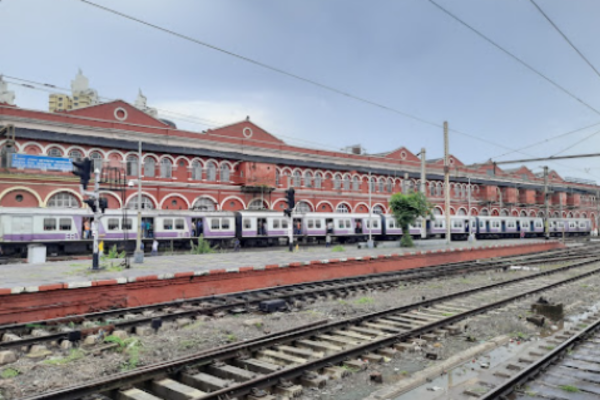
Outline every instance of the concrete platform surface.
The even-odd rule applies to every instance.
[[[175,274],[192,272],[196,275],[202,275],[210,271],[221,270],[228,272],[236,272],[240,270],[263,269],[267,266],[330,260],[341,260],[359,257],[374,257],[395,254],[409,254],[415,252],[475,248],[504,245],[544,243],[539,239],[508,239],[506,240],[484,240],[473,243],[463,242],[453,242],[448,247],[443,240],[415,241],[416,247],[410,249],[394,247],[367,249],[358,249],[356,245],[346,245],[343,251],[334,251],[330,248],[320,247],[306,247],[292,253],[285,248],[267,249],[263,251],[246,251],[197,255],[161,255],[154,257],[145,257],[143,264],[134,264],[132,257],[130,270],[118,266],[122,260],[116,259],[107,259],[101,262],[105,268],[97,272],[91,270],[91,260],[80,260],[49,262],[41,264],[14,264],[0,265],[0,289],[10,289],[13,294],[25,292],[36,292],[40,286],[60,283],[68,284],[68,288],[89,287],[94,281],[117,280],[121,283],[131,282],[146,276],[157,276],[165,279],[172,278]]]

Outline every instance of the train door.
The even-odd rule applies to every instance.
[[[470,223],[468,219],[466,219],[463,221],[464,225],[464,231],[468,237],[470,230],[471,228]]]
[[[33,233],[32,229],[33,225],[33,218],[25,216],[13,216],[12,219],[11,229],[13,234],[16,235],[19,241],[25,241],[29,239],[25,236],[31,236]]]
[[[503,220],[501,222],[501,232],[504,232],[502,233],[506,232],[506,222],[507,221]]]
[[[516,223],[516,231],[519,232],[521,231],[521,225],[519,220],[517,220]]]
[[[259,236],[263,235],[267,235],[267,227],[266,218],[257,218],[257,233]]]
[[[485,233],[489,233],[491,231],[490,228],[490,222],[491,221],[487,220],[485,222]]]
[[[332,218],[328,218],[325,220],[326,224],[326,233],[329,234],[333,234],[333,230],[334,222]]]
[[[142,217],[142,238],[153,238],[155,230],[154,219],[153,217]]]
[[[301,218],[294,218],[293,221],[293,233],[296,235],[301,235],[302,233],[302,222]]]
[[[192,218],[191,221],[192,226],[191,228],[191,232],[193,237],[198,237],[203,235],[204,233],[204,219],[200,217],[201,218]]]

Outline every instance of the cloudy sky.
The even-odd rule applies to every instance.
[[[600,141],[600,106],[600,78],[548,23],[529,0],[435,0],[444,7],[580,99],[574,99],[493,46],[425,0],[367,1],[325,0],[94,0],[99,4],[224,49],[430,122],[426,123],[328,91],[98,9],[79,0],[1,0],[0,9],[3,31],[0,37],[0,74],[67,87],[80,67],[101,96],[133,102],[140,87],[150,103],[183,128],[199,130],[240,120],[246,117],[290,143],[333,149],[358,143],[374,154],[404,146],[416,153],[425,146],[431,159],[443,156],[442,121],[449,121],[451,132],[450,152],[466,163],[480,162],[586,126],[590,127],[517,153],[505,155],[504,159],[597,152]],[[535,0],[594,66],[600,70],[599,24],[600,2],[592,0]],[[549,165],[563,175],[600,180],[600,158],[554,162]],[[11,84],[20,107],[46,110],[48,93]],[[529,164],[536,172],[543,163]],[[185,120],[166,112],[185,114]]]

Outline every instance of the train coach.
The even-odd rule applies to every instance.
[[[340,243],[354,243],[367,240],[370,234],[374,240],[399,240],[404,233],[392,215],[348,213],[294,213],[291,221],[280,212],[270,211],[246,211],[234,212],[218,211],[204,212],[188,210],[143,210],[142,215],[142,240],[147,243],[155,239],[161,242],[161,246],[176,249],[190,248],[190,242],[201,235],[214,246],[232,247],[237,239],[244,247],[271,246],[287,243],[290,228],[296,240],[306,243],[324,243],[327,235],[331,235],[332,241]],[[6,208],[0,215],[0,244],[5,255],[25,255],[29,244],[45,244],[49,255],[60,255],[89,253],[93,245],[90,233],[92,213],[88,209]],[[466,239],[472,233],[479,239],[517,238],[522,234],[526,237],[544,237],[544,221],[540,218],[518,217],[450,216],[452,239]],[[105,242],[105,247],[117,244],[119,248],[133,249],[137,238],[137,211],[107,210],[100,220],[98,228],[99,238]],[[562,236],[589,235],[593,227],[589,219],[550,218],[548,223],[551,236]],[[426,220],[417,219],[409,228],[409,233],[415,237],[421,237],[422,224],[425,223],[425,238],[444,238],[446,231],[446,220],[442,215]]]

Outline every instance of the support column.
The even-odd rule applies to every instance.
[[[420,190],[423,195],[427,198],[426,187],[426,149],[422,148],[420,153],[421,157],[421,183]],[[421,238],[424,239],[427,237],[427,218],[423,218],[421,226]]]
[[[445,211],[446,233],[446,243],[449,244],[451,243],[451,237],[450,214],[450,189],[449,174],[450,170],[449,161],[449,150],[448,125],[447,121],[444,121],[443,130],[444,128],[444,174],[445,188],[444,192],[445,202]]]

